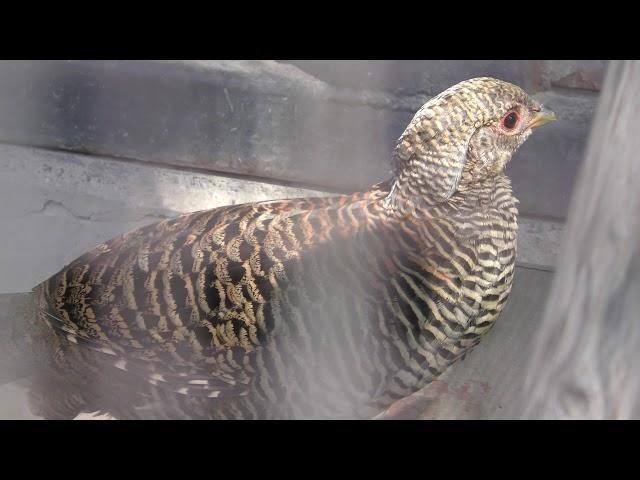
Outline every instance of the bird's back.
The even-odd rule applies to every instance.
[[[112,400],[118,403],[126,397],[129,406],[148,403],[148,391],[162,391],[165,395],[199,399],[200,403],[224,403],[219,399],[257,396],[269,398],[278,386],[269,387],[260,372],[269,370],[274,342],[287,342],[291,340],[290,314],[281,309],[294,309],[297,301],[311,302],[304,308],[311,309],[327,300],[322,296],[324,280],[315,280],[317,266],[305,264],[337,236],[347,236],[360,226],[341,216],[342,206],[364,203],[376,195],[376,191],[341,197],[268,202],[226,207],[186,215],[157,223],[115,238],[91,250],[35,289],[39,313],[33,338],[37,349],[51,368],[47,374],[93,386],[83,392],[100,390],[93,402],[98,408],[105,391],[124,390]],[[293,279],[301,275],[302,284]]]

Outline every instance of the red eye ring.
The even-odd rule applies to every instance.
[[[520,119],[518,113],[514,110],[507,112],[503,117],[501,121],[501,125],[505,130],[510,131],[514,130],[518,124]]]

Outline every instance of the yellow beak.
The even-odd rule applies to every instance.
[[[557,120],[555,113],[547,109],[542,108],[531,121],[528,125],[528,128],[536,128],[553,121]]]

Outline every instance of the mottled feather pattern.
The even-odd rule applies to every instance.
[[[496,289],[494,304],[506,296],[510,278],[506,273],[487,280],[471,275],[479,261],[498,270],[497,255],[511,260],[514,246],[490,240],[479,252],[475,234],[481,226],[468,223],[453,224],[447,211],[433,211],[436,218],[420,222],[387,219],[379,202],[389,193],[381,190],[349,197],[278,202],[230,207],[166,220],[107,242],[73,262],[68,268],[38,288],[42,310],[56,330],[64,327],[67,349],[81,344],[89,348],[86,361],[123,370],[156,387],[187,396],[221,397],[246,395],[248,387],[262,404],[299,391],[300,398],[329,397],[334,389],[343,394],[347,386],[360,386],[343,412],[321,404],[308,411],[287,412],[282,416],[354,416],[356,405],[367,415],[425,384],[476,340],[491,323],[493,309],[482,309],[482,296],[474,291],[478,281],[503,281],[504,290]],[[466,244],[452,244],[453,232],[470,230]],[[320,379],[319,371],[324,371],[328,384],[321,386],[290,384]],[[270,376],[252,384],[260,370],[276,372]],[[476,324],[468,322],[470,312],[482,320]],[[293,397],[282,403],[296,408]],[[368,398],[377,398],[375,405],[368,405]],[[283,392],[285,379],[290,392]],[[352,376],[361,375],[360,385]],[[463,218],[464,208],[456,211]],[[460,255],[449,260],[456,250]]]

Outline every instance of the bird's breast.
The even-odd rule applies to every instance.
[[[390,295],[382,302],[391,305],[386,309],[391,323],[404,332],[396,337],[410,353],[407,357],[404,384],[408,390],[416,390],[425,385],[476,345],[490,329],[504,307],[512,287],[516,252],[517,212],[506,209],[496,209],[492,212],[481,212],[458,219],[453,214],[404,228],[417,234],[417,242],[423,245],[419,255],[411,254],[397,257],[396,271],[389,279],[387,290]]]

